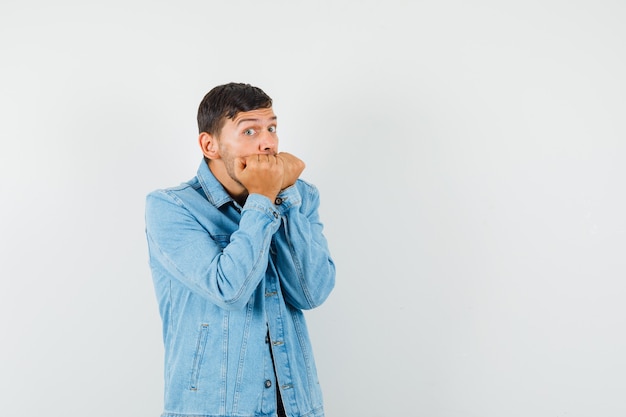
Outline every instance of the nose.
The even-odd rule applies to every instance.
[[[260,135],[259,142],[259,149],[260,153],[265,154],[271,154],[273,155],[277,153],[278,138],[277,138],[276,134],[271,132],[266,131]]]

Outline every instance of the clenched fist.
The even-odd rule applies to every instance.
[[[301,174],[305,168],[305,163],[301,160],[293,155],[285,152],[282,152],[276,155],[278,159],[282,160],[283,164],[284,173],[282,182],[281,189],[282,190],[294,184]]]
[[[236,177],[247,190],[249,194],[254,193],[264,195],[274,202],[276,197],[282,188],[284,177],[284,164],[283,159],[273,155],[261,154],[248,156],[244,158],[236,158],[234,166]]]

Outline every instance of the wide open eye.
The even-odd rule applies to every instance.
[[[256,133],[254,129],[250,128],[243,131],[243,133],[244,135],[251,136],[255,134]]]
[[[275,126],[270,126],[268,129],[269,132],[272,133],[276,133],[277,129],[277,127]]]

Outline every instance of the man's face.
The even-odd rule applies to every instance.
[[[218,152],[227,172],[232,179],[239,182],[236,177],[234,169],[234,162],[236,158],[244,158],[251,155],[262,154],[274,155],[278,153],[277,119],[271,107],[238,113],[232,120],[227,118],[217,139]]]

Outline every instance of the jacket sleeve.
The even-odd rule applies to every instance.
[[[280,207],[284,225],[276,234],[276,238],[284,241],[275,246],[277,259],[276,263],[285,300],[294,307],[301,309],[312,309],[323,303],[333,289],[335,282],[335,265],[330,255],[327,242],[323,232],[323,225],[320,220],[318,210],[320,202],[317,187],[298,179],[297,184],[283,191],[279,196],[283,201]]]
[[[150,255],[150,260],[153,271],[162,269],[196,293],[207,298],[224,309],[239,309],[244,307],[266,272],[270,244],[272,237],[281,225],[280,215],[267,198],[259,195],[250,195],[243,209],[238,229],[229,236],[211,236],[193,214],[177,196],[167,191],[161,190],[148,195],[146,203],[146,231]]]

